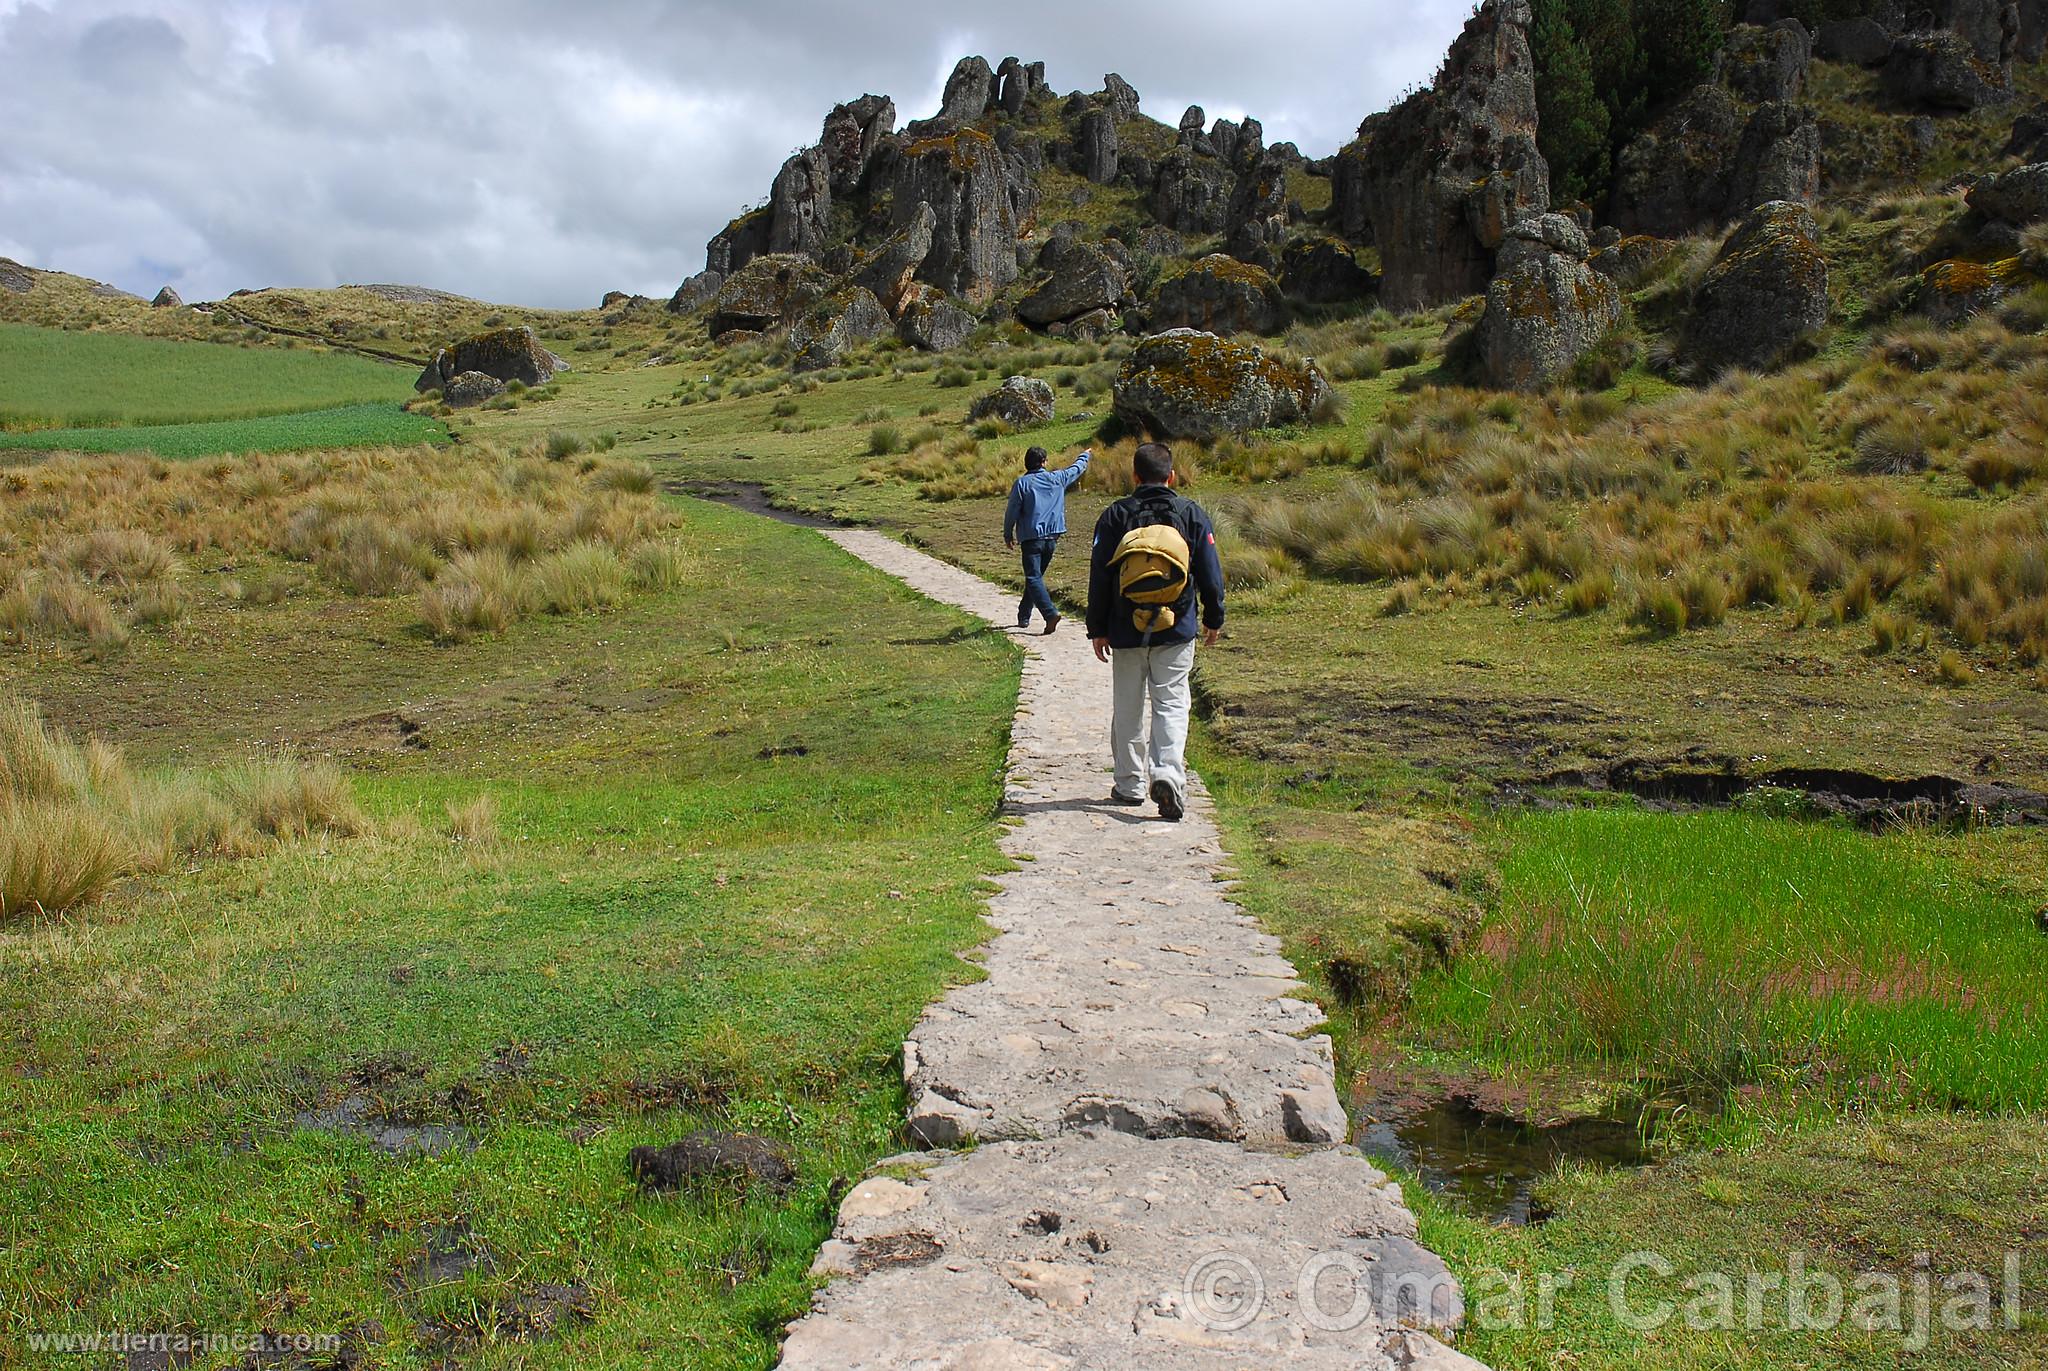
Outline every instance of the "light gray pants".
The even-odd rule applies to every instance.
[[[1197,645],[1191,641],[1151,647],[1119,648],[1112,651],[1113,685],[1112,738],[1116,793],[1129,799],[1148,796],[1148,778],[1170,782],[1176,795],[1186,797],[1185,749],[1191,704],[1189,677]],[[1149,749],[1146,734],[1146,706],[1150,703]]]

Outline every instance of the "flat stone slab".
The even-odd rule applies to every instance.
[[[1432,1337],[1463,1314],[1458,1290],[1439,1260],[1414,1243],[1414,1221],[1395,1186],[1354,1149],[1340,1146],[1289,1158],[1191,1138],[1151,1141],[1107,1131],[896,1158],[850,1192],[813,1272],[832,1276],[809,1315],[793,1326],[780,1363],[786,1371],[966,1371],[1285,1366],[1366,1371],[1477,1367]]]
[[[949,1146],[968,1139],[1043,1138],[1076,1128],[1107,1127],[1148,1137],[1192,1136],[1271,1147],[1342,1142],[1349,1126],[1335,1091],[1333,1057],[1318,1008],[1293,996],[1298,976],[1278,944],[1229,899],[1215,872],[1224,855],[1205,790],[1194,783],[1182,822],[1163,823],[1152,810],[1109,806],[1109,669],[1095,660],[1078,622],[1057,635],[1022,638],[1029,650],[1012,742],[1007,810],[1020,820],[1002,842],[1021,868],[1003,879],[987,915],[1000,932],[981,952],[987,980],[956,989],[926,1012],[904,1048],[912,1135],[929,1146]],[[830,534],[841,546],[925,593],[1003,626],[1015,624],[1015,600],[988,583],[873,532],[842,530]]]

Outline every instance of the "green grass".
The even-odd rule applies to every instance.
[[[414,377],[400,367],[355,356],[308,349],[252,348],[0,324],[0,429],[68,429],[181,424],[251,418],[399,400],[409,397]]]
[[[159,456],[180,459],[249,452],[274,452],[362,446],[403,445],[444,440],[448,431],[440,421],[406,410],[394,402],[366,402],[328,409],[244,419],[139,426],[51,429],[0,433],[0,451],[153,452]]]
[[[140,765],[221,763],[264,736],[347,762],[376,832],[138,881],[63,921],[0,928],[0,1009],[12,1027],[0,1071],[3,1342],[35,1330],[258,1329],[325,1334],[381,1324],[380,1362],[623,1368],[669,1357],[694,1367],[763,1367],[808,1294],[805,1273],[844,1179],[902,1144],[898,1047],[920,1008],[966,971],[954,953],[979,939],[981,876],[1002,864],[992,839],[1017,661],[1007,645],[846,557],[814,534],[691,503],[681,584],[596,620],[543,619],[458,646],[438,646],[413,624],[410,602],[311,595],[235,610],[202,593],[192,620],[102,659],[0,658],[4,687],[36,696],[57,724],[121,740]],[[626,1151],[708,1125],[766,1133],[791,1149],[799,1180],[787,1196],[717,1185],[672,1198],[639,1197],[625,1172]],[[394,1117],[462,1126],[475,1149],[399,1160],[292,1120],[361,1091]],[[446,1342],[439,1329],[492,1328],[513,1299],[548,1282],[587,1285],[592,1316],[543,1341]],[[491,1263],[443,1281],[416,1274],[429,1234],[465,1228]],[[495,797],[495,837],[451,843],[447,809]],[[763,575],[788,589],[763,600]]]

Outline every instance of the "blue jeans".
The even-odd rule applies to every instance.
[[[1020,627],[1029,623],[1032,610],[1036,608],[1048,621],[1059,616],[1045,584],[1044,575],[1057,547],[1057,538],[1025,539],[1020,543],[1025,581],[1025,591],[1018,609],[1018,623]]]

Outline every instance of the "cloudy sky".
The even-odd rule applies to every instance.
[[[1430,76],[1470,0],[1299,0],[1283,9],[1235,0],[1044,0],[985,5],[903,0],[884,5],[772,0],[660,3],[655,0],[500,0],[476,6],[418,4],[418,0],[0,0],[0,255],[108,281],[145,296],[168,282],[189,299],[217,298],[238,287],[406,281],[534,306],[587,306],[612,287],[661,295],[702,265],[703,242],[735,213],[763,197],[783,156],[814,139],[831,104],[870,91],[892,95],[903,121],[932,114],[953,60],[968,53],[1044,60],[1054,88],[1096,90],[1111,69],[1138,87],[1146,113],[1171,123],[1190,102],[1216,115],[1260,117],[1269,141],[1292,139],[1311,157],[1335,150],[1364,117]]]

